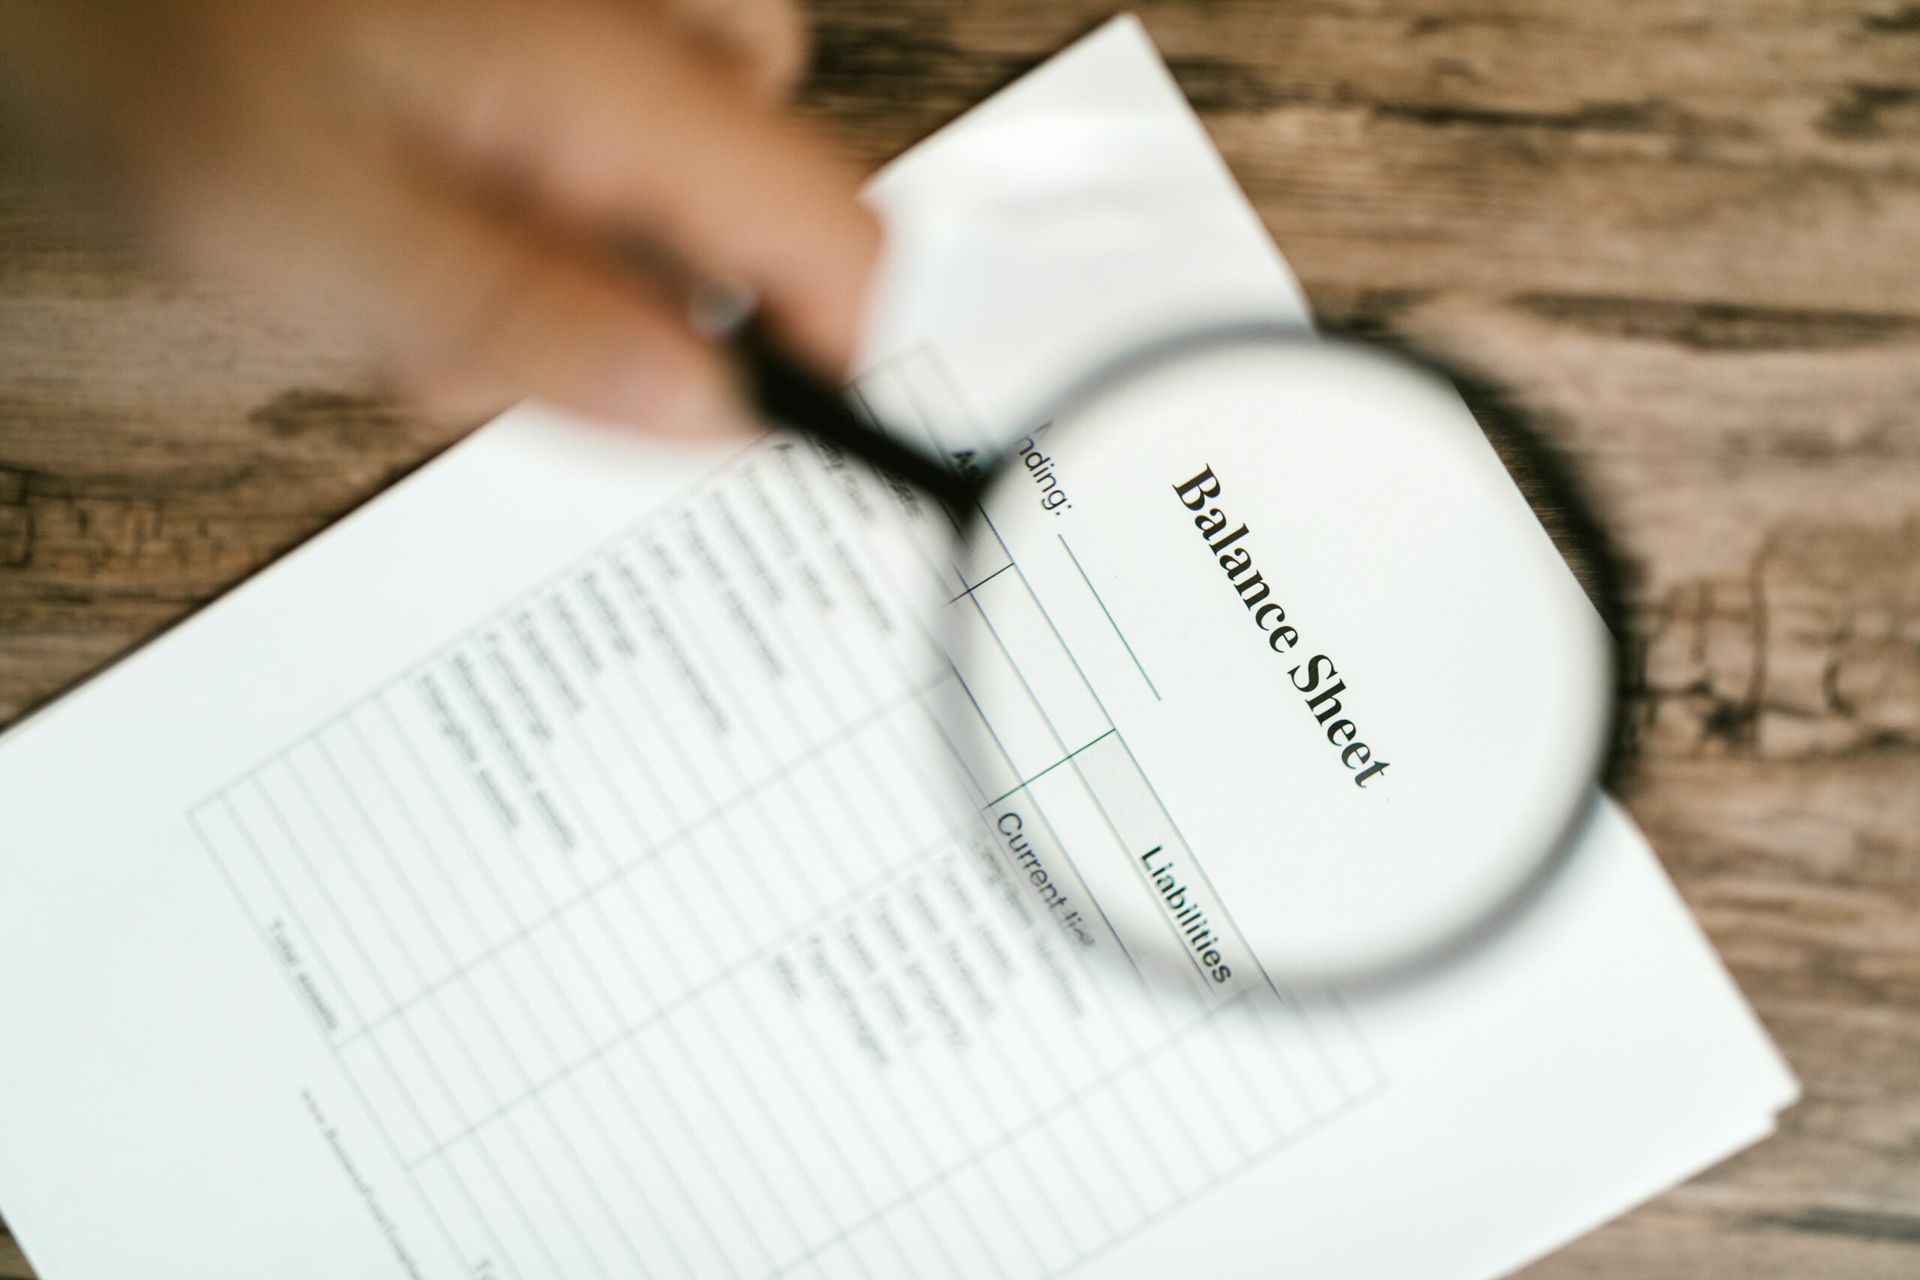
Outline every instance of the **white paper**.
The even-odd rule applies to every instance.
[[[730,456],[637,443],[529,408],[512,413],[165,638],[0,741],[0,1204],[48,1280],[137,1275],[526,1277],[1264,1274],[1482,1276],[1511,1268],[1762,1135],[1795,1086],[1634,829],[1608,804],[1542,908],[1466,966],[1389,1002],[1286,1004],[1158,999],[1081,956],[1071,912],[943,792],[938,732],[940,545],[873,476],[781,439]],[[1125,341],[1225,310],[1307,322],[1301,294],[1135,23],[1114,22],[893,165],[872,189],[895,234],[860,389],[879,409],[943,437],[1027,411],[1061,375]],[[1128,625],[1145,668],[1180,660],[1182,637],[1150,621]],[[1063,635],[1090,665],[1108,664],[1068,621]]]

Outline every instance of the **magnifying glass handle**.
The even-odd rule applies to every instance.
[[[907,443],[856,412],[844,392],[788,357],[757,322],[744,325],[732,344],[754,405],[769,422],[785,426],[846,451],[939,500],[957,512],[966,512],[979,500],[983,486],[981,478],[959,472],[940,457]]]

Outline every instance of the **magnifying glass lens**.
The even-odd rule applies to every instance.
[[[956,677],[946,727],[968,795],[1024,888],[1082,945],[1213,991],[1299,978],[1351,982],[1415,970],[1487,933],[1544,882],[1591,805],[1612,727],[1613,653],[1606,629],[1457,391],[1432,371],[1364,347],[1265,335],[1183,345],[1130,361],[1081,387],[1003,461],[966,530],[941,628]]]

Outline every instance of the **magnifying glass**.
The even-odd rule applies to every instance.
[[[1617,732],[1619,574],[1600,525],[1539,435],[1468,378],[1404,351],[1257,321],[1223,324],[1147,343],[1084,375],[993,447],[939,455],[876,422],[751,331],[740,347],[755,399],[767,418],[829,442],[938,500],[953,528],[955,589],[937,628],[956,678],[942,728],[955,757],[954,782],[1046,904],[1075,903],[1069,934],[1113,948],[1137,967],[1219,992],[1250,983],[1331,982],[1348,991],[1429,973],[1480,945],[1524,913],[1567,859],[1596,800]]]

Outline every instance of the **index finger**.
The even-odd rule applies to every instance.
[[[817,133],[719,76],[704,73],[686,38],[655,13],[597,0],[506,0],[487,6],[456,5],[431,31],[392,27],[376,49],[388,84],[409,99],[409,112],[430,124],[456,155],[523,185],[539,210],[588,236],[654,235],[701,273],[744,284],[756,292],[775,327],[801,357],[840,374],[854,359],[864,295],[878,253],[879,225],[857,198],[858,178]]]

